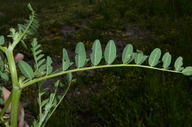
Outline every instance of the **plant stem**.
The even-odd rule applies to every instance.
[[[144,65],[130,64],[115,64],[111,65],[106,65],[96,66],[81,68],[74,69],[66,71],[64,71],[57,73],[46,76],[39,78],[31,80],[28,82],[24,84],[22,84],[21,88],[23,88],[35,83],[45,79],[51,78],[61,75],[74,72],[83,71],[88,70],[101,68],[114,67],[136,67],[147,68],[151,69],[164,71],[176,73],[183,73],[179,71],[177,71],[164,69],[162,68],[158,68]]]
[[[12,94],[12,102],[11,106],[12,104],[11,109],[11,127],[17,127],[18,114],[19,104],[20,97],[22,90],[17,87],[13,87],[12,92],[11,90]]]
[[[42,118],[42,110],[41,101],[42,103],[41,96],[41,91],[40,86],[43,85],[39,82],[37,83],[38,85],[38,97],[39,111],[39,121],[40,125],[41,125],[43,121]]]
[[[0,117],[2,117],[5,113],[11,102],[11,99],[12,93],[11,93],[4,106],[4,107],[0,113]]]
[[[6,56],[7,56],[8,64],[10,68],[10,72],[12,80],[12,84],[13,86],[17,85],[18,87],[19,83],[18,80],[18,76],[16,66],[14,59],[13,51],[11,49],[7,49],[5,52]]]
[[[11,126],[13,127],[17,127],[18,113],[19,102],[22,89],[20,87],[18,80],[18,76],[16,66],[14,59],[13,52],[13,48],[10,44],[9,47],[5,52],[6,56],[7,56],[8,64],[10,68],[10,71],[12,82],[11,101],[12,105],[11,103],[12,107],[11,105]]]

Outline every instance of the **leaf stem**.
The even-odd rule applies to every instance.
[[[39,111],[39,121],[40,125],[41,125],[43,121],[42,118],[42,107],[41,104],[42,106],[41,101],[42,103],[41,96],[41,92],[40,85],[41,87],[41,82],[36,83],[38,84],[38,97]]]
[[[61,75],[68,73],[70,73],[75,72],[88,70],[101,68],[116,67],[136,67],[147,68],[157,70],[165,71],[175,73],[183,73],[179,71],[169,70],[162,68],[158,68],[144,65],[130,64],[114,64],[112,65],[106,65],[96,66],[81,68],[74,69],[66,71],[58,72],[60,73],[53,74],[46,76],[31,80],[28,82],[24,84],[22,84],[21,88],[27,87],[28,86],[34,83],[38,82],[42,80],[47,79]]]

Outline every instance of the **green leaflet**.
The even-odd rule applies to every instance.
[[[65,48],[64,47],[63,52],[62,65],[62,67],[63,71],[67,70],[69,68],[70,64],[70,60],[68,56],[68,54]]]
[[[182,74],[186,75],[187,76],[191,76],[192,74],[192,67],[190,66],[188,67],[186,67],[183,71],[182,69]]]
[[[139,50],[138,49],[136,54],[135,52],[134,58],[134,62],[139,65],[143,63],[148,57],[148,56],[143,55],[143,52]]]
[[[48,99],[43,100],[41,104],[41,108],[42,107],[49,101],[49,97]]]
[[[53,68],[51,65],[52,64],[52,60],[51,57],[47,56],[46,67],[46,75],[50,74],[52,72]]]
[[[4,63],[2,60],[2,56],[0,56],[1,57],[0,62],[0,71],[3,72],[4,70],[4,66],[5,68]]]
[[[3,45],[5,41],[4,38],[4,36],[0,36],[0,45]]]
[[[133,52],[133,46],[130,44],[126,45],[126,46],[123,51],[122,56],[122,60],[123,64],[124,64],[128,63],[131,59]]]
[[[33,9],[29,3],[27,6],[30,11],[33,11]]]
[[[40,67],[45,61],[45,59],[40,59],[42,60],[38,61],[37,66]]]
[[[2,97],[3,97],[2,87],[0,87],[0,105],[4,105],[4,102]]]
[[[38,52],[42,50],[40,50],[35,53],[35,54],[37,57],[36,56],[36,61],[38,61],[44,57],[44,54],[41,54],[39,55],[40,52]],[[37,55],[38,55],[39,56],[37,56]]]
[[[79,42],[76,47],[75,51],[76,55],[75,57],[75,61],[77,68],[80,68],[84,66],[86,62],[86,54],[84,46],[85,45],[81,42]]]
[[[159,48],[155,48],[151,53],[149,57],[149,58],[148,62],[150,66],[154,67],[155,66],[159,63],[159,61],[161,54],[161,50]]]
[[[104,52],[104,58],[107,64],[109,65],[110,64],[115,60],[116,56],[116,46],[113,40],[110,40],[107,44],[107,45]]]
[[[95,66],[99,64],[102,58],[102,50],[101,45],[99,40],[95,40],[92,47],[92,52],[90,56],[92,65]]]
[[[50,88],[46,88],[44,89],[40,92],[40,96],[44,95],[49,89]]]
[[[10,80],[9,79],[8,75],[6,73],[2,73],[0,72],[1,73],[0,78],[1,76],[1,80],[6,81]]]
[[[183,58],[182,57],[178,57],[175,62],[174,65],[176,71],[181,71],[181,67],[183,64]]]
[[[41,76],[45,75],[46,65],[43,65],[39,67],[34,73],[35,76],[38,77],[43,77]]]
[[[18,66],[20,70],[23,75],[31,80],[32,79],[34,75],[33,70],[30,65],[25,62],[21,60],[18,62]]]
[[[72,73],[67,73],[64,80],[66,84],[69,84],[67,85],[71,84],[73,76]]]
[[[131,59],[126,63],[129,63],[134,60],[137,54],[138,53],[133,53],[131,57]]]
[[[169,52],[167,52],[163,55],[162,59],[163,63],[163,68],[166,69],[170,66],[171,62],[171,54],[170,56]]]

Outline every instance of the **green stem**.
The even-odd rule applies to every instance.
[[[8,49],[5,52],[5,53],[7,57],[8,63],[10,70],[10,71],[12,82],[11,101],[12,105],[11,103],[12,107],[11,105],[11,125],[12,127],[16,127],[17,126],[18,114],[18,110],[20,97],[22,89],[18,87],[20,86],[18,81],[18,77],[15,61],[14,62],[13,49],[11,45],[10,45]]]
[[[12,102],[11,106],[12,104],[11,109],[11,127],[17,127],[18,114],[19,104],[20,97],[22,90],[17,87],[13,87],[12,92],[11,90],[12,94]]]
[[[38,97],[39,111],[39,123],[42,123],[42,107],[41,104],[42,106],[41,101],[42,103],[41,96],[41,91],[40,86],[42,85],[39,81],[38,84]]]
[[[4,115],[11,102],[11,99],[12,93],[11,93],[4,106],[4,107],[0,113],[0,118]]]
[[[70,73],[75,72],[88,70],[101,68],[116,67],[139,67],[152,69],[157,70],[165,71],[175,73],[183,73],[179,71],[177,71],[164,69],[162,68],[158,68],[144,65],[130,64],[114,64],[112,65],[106,65],[96,66],[81,68],[74,69],[66,71],[58,72],[60,73],[53,74],[46,76],[40,78],[34,79],[24,84],[22,84],[21,88],[23,88],[35,83],[40,81],[46,79],[62,75],[68,73]]]
[[[30,21],[30,23],[28,23],[27,27],[25,28],[25,32],[24,30],[20,36],[18,36],[20,37],[13,41],[15,42],[12,43],[12,47],[15,48],[15,46],[22,40],[20,39],[24,39],[23,38],[26,34],[31,26],[31,25],[34,21],[35,15],[35,11],[32,11],[32,15]]]
[[[6,48],[1,46],[0,47],[0,51],[1,49],[4,53],[6,50]]]
[[[16,85],[18,86],[19,84],[18,80],[18,76],[16,66],[14,59],[14,56],[12,50],[9,50],[9,49],[5,51],[5,53],[7,57],[8,63],[10,70],[11,77],[13,86]]]

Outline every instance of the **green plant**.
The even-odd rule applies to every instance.
[[[78,43],[75,49],[75,61],[76,69],[69,69],[73,62],[70,61],[67,51],[64,47],[63,51],[62,64],[62,68],[53,72],[52,64],[52,60],[49,56],[45,59],[43,54],[41,54],[42,50],[38,49],[42,46],[37,42],[37,39],[33,39],[31,48],[34,59],[34,67],[32,67],[27,63],[22,60],[18,62],[18,66],[20,71],[22,75],[18,77],[18,72],[14,61],[13,52],[18,43],[22,43],[26,47],[24,40],[28,37],[26,36],[34,33],[38,27],[38,23],[37,16],[35,12],[32,8],[30,4],[28,4],[28,8],[32,13],[29,17],[25,24],[18,24],[18,30],[11,28],[10,30],[11,34],[7,36],[12,39],[12,42],[8,42],[8,44],[6,47],[4,36],[0,36],[0,47],[1,51],[5,54],[5,58],[7,58],[7,63],[2,61],[0,62],[1,66],[1,79],[8,81],[7,74],[9,71],[12,82],[12,88],[11,95],[5,105],[0,115],[1,119],[4,120],[3,116],[10,102],[14,105],[11,109],[11,126],[17,127],[17,120],[18,114],[17,114],[20,97],[21,93],[24,88],[36,83],[38,87],[38,94],[39,114],[39,118],[33,122],[33,126],[37,127],[44,126],[62,100],[66,94],[71,84],[74,80],[72,78],[72,73],[75,72],[88,70],[92,69],[114,67],[139,67],[164,71],[176,73],[180,73],[188,76],[192,75],[192,67],[182,67],[183,63],[183,57],[178,57],[174,63],[174,69],[170,70],[171,56],[168,52],[163,55],[162,60],[162,68],[154,67],[160,62],[161,52],[159,48],[154,49],[149,56],[145,55],[142,51],[138,50],[135,52],[133,52],[133,46],[129,43],[124,49],[122,55],[122,64],[113,64],[117,56],[116,46],[114,41],[110,40],[107,44],[103,54],[102,51],[101,45],[99,40],[95,40],[92,47],[92,52],[90,55],[90,59],[86,59],[86,53],[84,45],[81,41]],[[53,90],[48,99],[43,100],[42,97],[48,90],[48,87],[42,90],[41,87],[45,80],[51,78],[66,74],[65,81],[66,86],[58,80],[53,87]],[[57,95],[57,90],[60,85],[64,90],[64,94],[60,95]],[[103,57],[105,61],[106,65],[99,65]],[[84,67],[89,60],[91,61],[91,66]],[[147,60],[149,66],[141,64]],[[129,64],[133,62],[136,64]],[[5,120],[4,123],[8,124]]]

